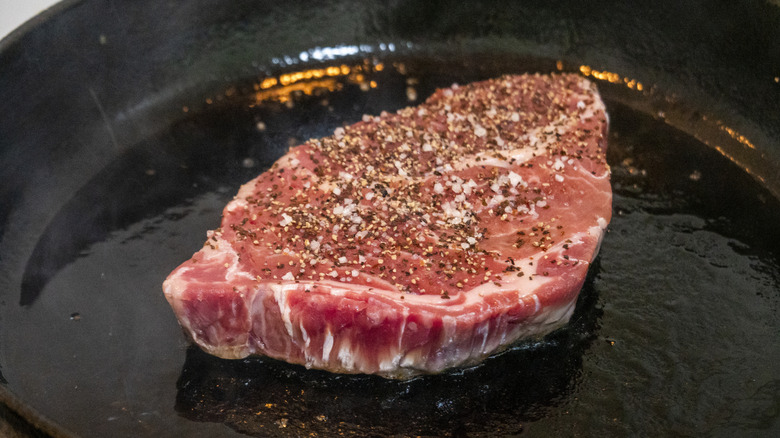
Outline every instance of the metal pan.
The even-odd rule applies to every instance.
[[[771,2],[409,2],[240,2],[71,1],[63,2],[0,42],[0,397],[4,431],[35,436],[363,436],[630,435],[779,435],[780,253],[780,7]],[[473,368],[398,383],[368,376],[335,376],[260,358],[237,361],[217,360],[188,345],[159,289],[169,271],[196,250],[239,185],[267,167],[293,143],[327,134],[343,123],[417,102],[438,87],[507,73],[575,71],[598,82],[611,116],[610,151],[616,214],[569,326],[545,338],[523,343]]]

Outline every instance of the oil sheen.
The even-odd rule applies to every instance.
[[[329,65],[299,66],[272,77],[248,80],[184,109],[178,122],[136,145],[77,192],[38,239],[40,248],[25,271],[18,315],[4,320],[7,343],[22,329],[28,344],[50,346],[4,354],[2,382],[46,415],[81,436],[138,435],[168,436],[174,431],[198,437],[234,432],[254,436],[417,436],[601,436],[738,435],[767,436],[780,434],[780,265],[780,203],[743,170],[710,147],[666,123],[661,114],[636,111],[606,83],[599,83],[611,120],[608,160],[612,168],[613,218],[569,325],[540,340],[526,341],[474,367],[401,382],[366,376],[340,376],[260,358],[231,361],[214,358],[186,344],[159,287],[167,274],[202,245],[206,231],[219,225],[221,210],[242,184],[266,169],[292,145],[329,134],[337,127],[360,120],[362,116],[418,103],[438,87],[523,71],[556,71],[555,63],[529,59],[451,64],[442,61],[368,59]],[[47,245],[50,236],[58,236],[58,246]]]

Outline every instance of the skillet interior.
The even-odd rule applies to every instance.
[[[778,237],[761,224],[771,223],[778,187],[778,85],[777,8],[768,4],[720,9],[707,5],[653,6],[641,12],[619,4],[596,10],[573,4],[502,9],[503,5],[415,4],[334,3],[313,11],[301,3],[262,7],[247,2],[216,8],[207,1],[176,5],[65,2],[51,18],[2,42],[0,57],[4,119],[0,123],[4,185],[1,191],[2,339],[0,354],[4,401],[50,433],[160,434],[160,426],[192,435],[227,431],[218,423],[195,423],[191,419],[227,422],[241,432],[242,406],[227,401],[254,399],[229,383],[266,391],[257,381],[287,381],[272,396],[285,400],[286,391],[317,386],[318,377],[270,363],[263,371],[214,361],[186,349],[177,331],[175,320],[155,288],[167,271],[201,243],[200,231],[212,227],[222,205],[238,185],[282,153],[291,134],[299,139],[322,135],[344,119],[405,103],[380,92],[404,88],[389,76],[377,93],[355,108],[349,95],[334,116],[279,111],[279,126],[261,135],[251,129],[263,110],[231,110],[258,77],[330,63],[355,62],[374,57],[387,62],[419,59],[417,71],[461,69],[454,75],[433,74],[428,85],[470,75],[478,77],[505,71],[553,70],[559,58],[569,70],[586,64],[599,72],[619,72],[621,84],[601,83],[617,115],[616,132],[631,132],[633,111],[664,116],[664,122],[709,143],[764,184],[741,208],[763,212],[741,226],[749,232],[728,237],[750,242],[751,250],[770,252]],[[611,277],[603,271],[589,282],[576,325],[541,347],[518,349],[471,373],[440,378],[438,385],[495,380],[504,366],[532,374],[550,364],[551,379],[512,406],[525,414],[512,423],[513,409],[492,417],[492,426],[511,433],[578,397],[576,382],[582,378],[582,355],[613,341],[599,329],[603,311],[598,286]],[[403,390],[430,404],[439,421],[424,433],[438,434],[481,431],[445,419],[498,406],[485,401],[506,394],[476,385],[468,391],[487,391],[482,405],[470,405],[453,396],[427,399],[419,395],[438,380],[388,390],[385,383],[359,380],[344,385],[369,385],[392,413],[391,392],[403,407]],[[80,401],[108,385],[119,387],[121,396],[96,416],[86,415]],[[628,196],[636,183],[626,158],[642,157],[626,142],[611,159]],[[766,289],[755,290],[765,296],[763,322],[776,329],[777,273],[767,264]],[[742,184],[720,186],[712,179],[707,193],[741,193]],[[77,379],[66,371],[83,365],[90,362],[93,381]],[[673,149],[661,158],[707,163],[706,154],[675,155]],[[667,143],[695,149],[695,141],[669,133]],[[729,173],[735,169],[708,163],[697,170]],[[665,124],[645,117],[651,139]],[[644,83],[644,93],[626,87],[624,77]],[[318,419],[314,414],[281,404],[300,418]],[[239,394],[238,398],[213,391],[215,382]],[[690,222],[657,225],[698,229],[696,218]],[[150,237],[155,256],[150,261],[149,246],[129,247]],[[320,405],[333,402],[324,391],[312,397]],[[152,265],[154,275],[137,277],[137,268]],[[270,408],[268,425],[286,417]],[[415,433],[385,425],[376,432]],[[759,400],[778,375],[756,391]],[[533,387],[533,379],[520,380],[515,388]],[[225,91],[237,84],[237,98],[225,97]],[[698,194],[698,199],[717,204],[721,199]],[[120,260],[110,248],[116,243],[124,252]],[[777,417],[758,417],[777,428]],[[160,380],[180,385],[155,388]],[[716,219],[725,212],[715,209],[707,214]],[[677,186],[652,191],[673,194]],[[78,271],[84,259],[92,263],[85,271]],[[197,396],[211,403],[192,404]],[[340,49],[305,52],[316,47]],[[215,415],[221,408],[233,417]],[[335,59],[312,60],[318,54]],[[631,405],[615,408],[630,413]]]

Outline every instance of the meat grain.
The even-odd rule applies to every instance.
[[[204,247],[170,274],[163,285],[164,293],[186,333],[205,351],[225,359],[258,354],[338,373],[369,373],[397,379],[473,364],[523,338],[543,336],[568,322],[589,267],[595,256],[611,215],[611,192],[606,154],[607,114],[594,84],[574,74],[517,75],[438,90],[419,106],[371,117],[291,149],[265,172],[243,186],[225,208],[220,228],[208,232]]]

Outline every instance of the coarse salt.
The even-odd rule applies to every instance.
[[[518,174],[513,171],[509,171],[511,172],[508,175],[509,181],[512,186],[512,187],[516,187],[519,184],[523,183],[523,178]]]
[[[279,225],[283,227],[284,227],[288,225],[293,221],[292,217],[286,214],[287,213],[282,213],[283,220],[279,222]]]

